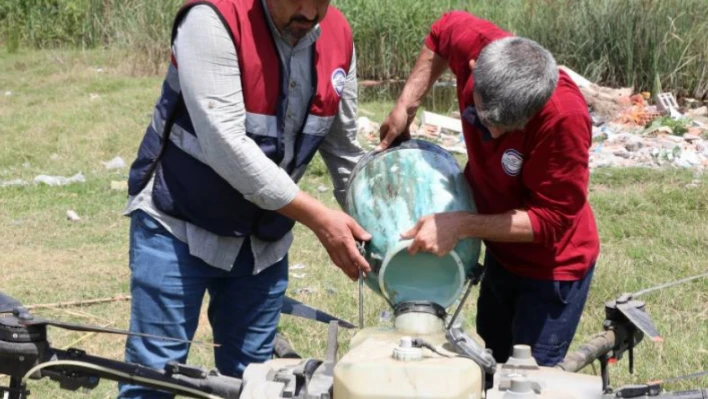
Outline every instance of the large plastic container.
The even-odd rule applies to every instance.
[[[408,399],[412,398],[447,399],[481,399],[483,381],[481,368],[473,361],[449,351],[440,320],[432,323],[418,320],[411,325],[424,326],[422,330],[391,328],[367,328],[360,331],[352,338],[349,351],[338,361],[334,369],[333,397],[337,399]],[[404,337],[423,339],[435,348],[439,354],[426,349],[418,349],[418,357],[413,354],[397,358],[394,353],[399,348]],[[410,315],[415,318],[427,315]]]
[[[401,239],[400,234],[414,227],[421,217],[435,213],[457,211],[476,213],[472,192],[454,157],[442,148],[430,142],[419,140],[409,140],[377,153],[372,152],[363,157],[354,170],[347,187],[345,211],[374,237],[365,246],[365,257],[372,267],[372,272],[367,275],[365,282],[372,290],[385,298],[392,307],[403,301],[430,301],[447,309],[461,295],[466,278],[479,259],[481,241],[477,239],[460,240],[454,250],[442,257],[426,252],[420,252],[412,257],[407,250],[410,242]]]

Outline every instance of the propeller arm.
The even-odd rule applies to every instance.
[[[21,302],[2,292],[0,292],[0,313],[8,313],[12,312],[16,308],[22,306]]]
[[[307,305],[289,297],[285,296],[282,308],[282,313],[300,317],[328,324],[332,321],[338,322],[339,326],[349,329],[353,329],[357,327],[351,323],[331,315],[325,312]]]

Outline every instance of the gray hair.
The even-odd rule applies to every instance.
[[[491,42],[481,52],[474,67],[475,90],[482,100],[482,108],[477,107],[478,114],[482,123],[504,128],[521,129],[546,103],[555,89],[558,79],[558,69],[552,54],[533,40],[519,37],[509,37]]]

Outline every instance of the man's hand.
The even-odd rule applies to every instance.
[[[410,136],[409,127],[415,117],[418,108],[423,98],[436,80],[440,77],[447,67],[448,62],[423,45],[415,65],[398,99],[394,108],[382,124],[380,130],[380,143],[374,150],[378,152],[386,149],[399,137],[408,140]]]
[[[354,281],[359,277],[359,268],[365,273],[370,272],[370,266],[366,260],[360,253],[356,244],[356,240],[367,241],[371,240],[371,235],[367,232],[352,218],[344,212],[330,209],[301,190],[290,203],[279,210],[280,213],[302,223],[314,232],[327,251],[332,261],[349,277]]]
[[[377,152],[387,149],[396,139],[400,137],[405,140],[410,139],[409,127],[415,116],[414,112],[412,116],[408,114],[407,110],[401,106],[395,106],[380,126],[380,144],[373,150]]]
[[[370,272],[370,266],[366,260],[359,251],[355,240],[366,241],[371,240],[371,235],[367,232],[352,218],[342,211],[328,210],[321,218],[318,225],[313,231],[325,248],[333,262],[348,276],[353,280],[358,279],[360,268],[365,273]]]
[[[411,255],[414,255],[420,251],[429,252],[441,257],[452,251],[457,244],[459,239],[460,223],[461,217],[464,212],[449,212],[429,215],[422,217],[412,229],[402,234],[401,237],[405,239],[414,239],[408,250]]]

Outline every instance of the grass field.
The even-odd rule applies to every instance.
[[[110,189],[111,182],[125,180],[128,169],[108,172],[101,163],[119,155],[130,164],[160,89],[160,77],[134,77],[116,53],[97,51],[24,51],[10,55],[0,50],[0,181],[19,179],[31,180],[39,174],[70,176],[82,171],[87,182],[58,187],[34,186],[0,188],[0,290],[30,304],[78,300],[128,294],[127,239],[128,219],[121,215],[127,192]],[[664,172],[608,169],[593,173],[590,198],[597,216],[602,242],[602,255],[574,347],[602,328],[603,303],[621,294],[708,270],[708,177],[676,169]],[[708,368],[708,279],[646,295],[647,308],[666,341],[662,344],[642,343],[636,352],[636,374],[628,375],[625,360],[611,370],[615,385],[683,374]],[[291,274],[290,295],[355,323],[357,316],[357,288],[330,263],[326,253],[310,232],[298,225],[290,263],[306,265],[303,279]],[[129,311],[128,301],[88,307],[37,312],[66,320],[126,329]],[[56,348],[72,345],[109,358],[122,359],[124,338],[106,335],[90,336],[50,328],[50,338]],[[322,356],[327,326],[285,316],[280,327],[298,351],[306,355]],[[303,189],[334,207],[336,203],[329,191],[320,193],[318,186],[332,186],[322,163],[315,163],[304,180]],[[29,382],[35,398],[72,398],[78,395],[59,390],[55,382]],[[365,306],[367,326],[380,325],[379,314],[386,309],[382,301],[369,294]],[[210,347],[194,346],[188,362],[212,367]],[[106,382],[84,397],[109,398],[115,396],[115,384]],[[380,117],[391,104],[363,102],[361,108]],[[474,296],[464,313],[468,330],[474,330]],[[208,323],[203,318],[196,339],[210,340]],[[77,223],[66,220],[66,212],[71,208],[82,218]],[[297,288],[312,288],[312,293],[293,294]],[[344,344],[353,334],[346,330],[340,336]],[[693,180],[701,181],[697,188],[685,187]],[[695,381],[708,387],[708,379]]]

